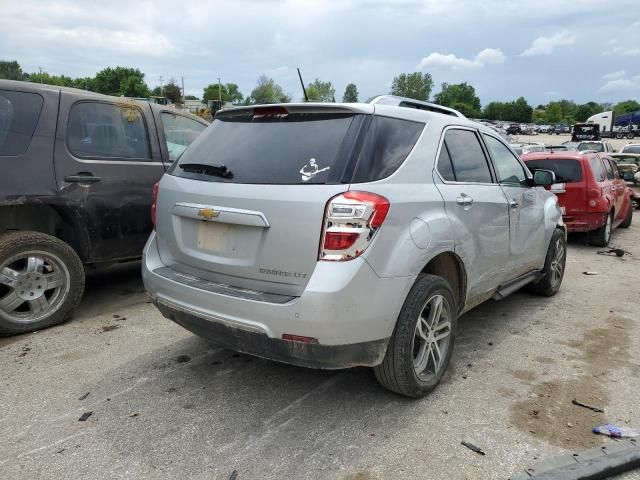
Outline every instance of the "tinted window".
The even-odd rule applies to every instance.
[[[599,142],[582,142],[577,146],[577,150],[580,151],[590,150],[598,152],[604,152],[605,150],[604,144]]]
[[[138,108],[127,105],[121,105],[93,102],[78,102],[71,109],[67,129],[67,143],[70,151],[74,156],[103,159],[127,159],[146,160],[150,159],[149,140],[142,112]]]
[[[374,116],[359,158],[353,181],[357,183],[377,180],[387,177],[396,171],[414,147],[424,127],[423,123],[378,116]]]
[[[441,149],[438,161],[437,168],[443,179],[447,181],[456,181],[449,153],[445,144],[443,142]]]
[[[514,155],[510,152],[508,148],[499,141],[491,136],[483,135],[486,144],[492,159],[499,178],[500,183],[520,184],[527,179],[524,169]]]
[[[167,146],[170,161],[175,161],[184,151],[198,136],[206,127],[206,126],[192,119],[179,115],[174,114],[164,111],[161,115],[161,120]]]
[[[38,94],[0,90],[0,156],[13,156],[20,155],[25,153],[29,145],[39,117],[43,102],[42,97]]]
[[[555,173],[557,181],[565,183],[578,182],[582,180],[582,169],[579,161],[572,159],[543,159],[539,160],[531,160],[525,162],[530,171],[534,171],[538,169],[544,169],[553,171]]]
[[[312,184],[339,183],[344,166],[339,156],[341,146],[354,119],[354,114],[279,114],[257,117],[218,117],[180,158],[178,164],[170,171],[174,175],[218,182],[261,184]],[[204,175],[194,167],[181,167],[187,164],[202,164],[214,166],[226,166],[230,174],[225,177],[213,175]]]
[[[593,172],[596,181],[600,182],[604,181],[606,177],[605,175],[605,171],[599,158],[593,157],[589,159],[589,163]]]
[[[611,165],[614,177],[614,178],[619,179],[620,177],[619,171],[615,162],[616,161],[610,160]]]
[[[608,160],[607,159],[603,159],[607,177],[609,179],[613,179],[614,177],[613,170]]]
[[[448,150],[450,156],[454,175],[457,182],[470,182],[491,183],[492,179],[486,159],[478,138],[473,131],[452,129],[446,132],[445,137],[445,144]]]

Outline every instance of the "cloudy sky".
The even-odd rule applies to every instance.
[[[160,75],[165,79],[184,77],[186,93],[201,96],[203,87],[221,77],[223,82],[236,82],[244,94],[250,93],[258,76],[264,73],[274,78],[295,99],[302,97],[295,70],[299,66],[307,83],[317,77],[333,82],[339,100],[347,83],[356,82],[362,100],[379,93],[387,93],[394,76],[402,72],[420,71],[432,73],[438,92],[440,83],[471,82],[484,104],[494,100],[511,100],[523,94],[534,105],[565,97],[577,101],[614,101],[640,97],[640,9],[639,0],[571,0],[289,0],[211,0],[207,1],[75,0],[0,0],[0,59],[16,59],[27,73],[42,69],[54,75],[89,76],[107,66],[120,65],[141,68],[150,87],[158,85]]]

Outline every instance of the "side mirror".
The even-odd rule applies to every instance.
[[[533,182],[535,186],[548,186],[554,184],[556,181],[556,177],[554,172],[550,170],[538,169],[533,172]]]
[[[625,181],[633,181],[634,179],[634,174],[632,171],[626,170],[628,171],[620,172],[620,173],[622,177]]]

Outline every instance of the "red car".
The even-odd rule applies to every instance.
[[[595,153],[566,152],[525,154],[522,158],[530,170],[543,169],[554,171],[558,183],[551,185],[550,190],[557,195],[563,214],[563,219],[569,232],[590,232],[590,243],[599,246],[605,246],[609,243],[612,230],[619,226],[625,228],[630,226],[633,213],[631,196],[625,182],[620,175],[615,162],[607,155]]]

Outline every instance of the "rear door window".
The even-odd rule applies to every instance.
[[[148,135],[143,113],[140,109],[132,105],[107,103],[88,101],[82,101],[73,105],[70,112],[67,129],[67,143],[69,150],[74,156],[84,158],[126,160],[149,160],[151,156]]]
[[[454,177],[456,182],[477,183],[492,183],[492,176],[483,149],[477,136],[472,130],[454,129],[446,130],[444,141],[450,159]]]
[[[180,115],[175,114],[168,112],[161,112],[161,121],[164,133],[170,162],[177,160],[184,151],[200,134],[207,126],[193,119]]]
[[[598,157],[589,157],[589,163],[593,172],[595,178],[597,182],[601,182],[605,181],[606,177],[605,171],[601,161]]]
[[[613,170],[608,160],[607,159],[603,159],[607,178],[610,180],[614,178]]]
[[[583,178],[581,165],[578,160],[570,159],[543,159],[539,160],[531,160],[525,162],[530,171],[541,169],[549,170],[554,172],[558,182],[565,183],[579,182]]]
[[[40,95],[32,93],[0,90],[0,156],[15,156],[24,154],[28,148],[40,115],[43,103],[43,99]]]
[[[353,181],[354,183],[375,181],[387,177],[396,171],[409,154],[415,145],[424,127],[424,123],[379,116],[374,116],[364,144],[360,154]]]

